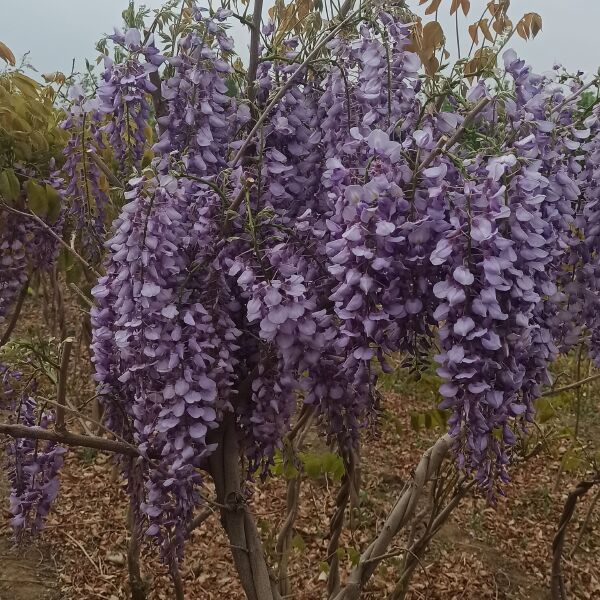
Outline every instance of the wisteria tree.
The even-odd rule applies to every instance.
[[[133,599],[146,597],[138,565],[139,544],[153,543],[170,569],[177,599],[185,597],[179,571],[189,533],[204,520],[207,508],[219,510],[242,587],[250,600],[278,599],[291,594],[287,570],[301,483],[301,466],[288,481],[288,513],[277,541],[275,564],[268,564],[248,500],[247,481],[268,478],[276,461],[298,466],[297,454],[310,427],[315,427],[344,462],[344,477],[330,531],[328,595],[335,600],[357,599],[426,493],[438,494],[423,534],[412,540],[400,578],[405,585],[428,543],[469,489],[494,502],[508,480],[515,447],[534,423],[534,403],[550,380],[548,368],[557,355],[584,341],[592,358],[600,355],[600,186],[600,111],[596,100],[581,102],[584,93],[599,86],[556,69],[552,75],[537,75],[507,46],[512,34],[535,35],[542,24],[531,12],[513,26],[503,0],[488,5],[489,17],[470,28],[475,54],[448,66],[442,29],[416,20],[403,5],[346,2],[335,10],[310,0],[274,7],[264,19],[261,0],[212,8],[172,1],[150,21],[145,12],[126,11],[127,24],[98,45],[103,55],[102,76],[71,87],[54,114],[63,114],[55,134],[65,152],[57,162],[15,150],[0,119],[0,323],[3,327],[2,402],[12,416],[0,428],[6,437],[12,487],[11,510],[17,535],[39,530],[58,491],[59,470],[68,445],[113,452],[131,498],[131,547],[128,555]],[[448,432],[425,453],[378,535],[365,547],[346,581],[340,581],[337,551],[346,511],[358,498],[361,436],[377,424],[377,379],[398,355],[416,373],[433,356],[442,379],[440,408],[449,411]],[[9,341],[31,278],[50,277],[56,287],[69,285],[90,308],[88,324],[99,407],[96,432],[78,433],[65,428],[65,397],[71,339],[64,323],[48,369]],[[230,27],[239,22],[250,29],[249,59],[238,56]],[[449,455],[453,466],[446,486],[428,487]],[[51,380],[57,395],[42,400],[39,391]],[[451,10],[467,13],[469,2],[453,2]],[[8,87],[0,77],[0,102]]]

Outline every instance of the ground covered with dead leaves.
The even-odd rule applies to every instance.
[[[544,420],[540,449],[531,459],[513,466],[506,494],[494,508],[472,494],[463,501],[431,546],[415,572],[407,598],[411,600],[497,599],[530,600],[549,598],[552,541],[568,491],[587,474],[600,444],[600,420],[596,387],[562,395],[543,404]],[[42,537],[26,548],[13,548],[6,507],[0,529],[0,600],[120,600],[128,597],[126,557],[128,534],[126,526],[127,498],[109,456],[89,450],[70,450],[62,475],[61,491]],[[388,376],[382,386],[383,398],[378,428],[367,436],[361,452],[362,489],[359,507],[343,536],[342,575],[347,574],[357,555],[372,539],[424,450],[442,433],[441,427],[417,427],[420,416],[437,404],[434,383],[426,378],[421,383]],[[290,566],[293,600],[316,600],[326,599],[326,563],[329,523],[339,485],[336,461],[305,477],[301,494],[301,510],[296,524]],[[213,514],[190,537],[182,570],[188,600],[243,599],[217,515]],[[568,529],[564,560],[568,598],[600,599],[600,501],[582,531],[595,489],[582,500]],[[276,537],[285,515],[286,480],[281,474],[249,486],[250,503],[268,552],[273,556]],[[142,555],[143,574],[148,586],[148,600],[172,599],[168,574],[151,547],[145,547]],[[364,598],[385,599],[393,589],[402,557],[401,552],[385,561],[370,582]],[[81,347],[72,371],[71,396],[78,401],[91,395],[85,348]],[[313,435],[306,452],[319,458],[328,454],[318,435]],[[576,411],[580,412],[577,441],[572,438]],[[21,334],[36,334],[31,324]]]

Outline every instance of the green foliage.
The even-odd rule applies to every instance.
[[[329,451],[299,452],[296,465],[293,460],[284,457],[282,453],[278,452],[275,457],[271,472],[274,475],[282,476],[287,480],[295,478],[302,472],[311,479],[315,480],[319,480],[326,477],[339,482],[345,473],[344,463],[340,456],[333,452]]]
[[[319,479],[323,477],[329,477],[336,481],[340,481],[345,472],[343,461],[338,455],[327,450],[326,452],[310,452],[300,453],[299,457],[303,465],[303,469],[307,476],[313,479]]]

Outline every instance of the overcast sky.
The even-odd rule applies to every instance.
[[[120,23],[120,15],[128,0],[0,0],[0,40],[6,43],[18,57],[30,50],[30,61],[41,73],[58,70],[70,71],[72,58],[76,58],[80,69],[84,58],[95,59],[95,42],[105,33],[111,32],[114,25]],[[600,45],[598,34],[600,23],[600,0],[517,0],[512,2],[511,16],[532,11],[539,12],[543,18],[543,30],[537,39],[527,43],[517,40],[511,45],[538,71],[548,70],[557,61],[572,71],[580,69],[592,74],[600,65]],[[467,22],[461,14],[462,47],[468,46],[466,26],[480,17],[485,0],[471,0],[472,9]],[[441,20],[449,39],[449,48],[455,48],[453,18],[446,16],[451,0],[442,0],[440,13],[444,13]],[[241,46],[247,46],[247,36],[238,29],[234,34]],[[147,0],[143,3],[152,8],[160,6],[162,0]],[[419,0],[408,0],[409,7],[416,9]]]

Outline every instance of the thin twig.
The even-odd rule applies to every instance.
[[[450,151],[458,142],[466,130],[475,118],[487,105],[490,101],[490,98],[486,97],[481,99],[465,117],[461,125],[449,139],[443,143],[439,143],[436,147],[426,158],[417,169],[418,173],[422,171],[429,166],[438,155]]]
[[[355,11],[347,17],[317,44],[298,68],[289,78],[279,90],[260,116],[240,147],[231,164],[234,169],[243,156],[250,142],[272,110],[289,89],[295,82],[297,74],[301,73],[306,66],[311,62],[328,42],[355,16],[357,11]]]
[[[124,183],[114,174],[102,159],[102,158],[95,153],[92,149],[87,150],[89,155],[109,181],[113,186],[120,189],[124,189],[125,187]]]
[[[65,431],[65,404],[67,388],[69,362],[73,343],[73,339],[70,337],[63,341],[60,368],[58,377],[57,394],[57,401],[55,427],[56,431],[60,432]]]
[[[101,574],[101,570],[88,553],[83,545],[70,534],[66,531],[62,531],[71,541],[77,545],[81,550],[89,561],[94,567],[97,572]]]
[[[552,396],[563,392],[572,390],[580,387],[598,379],[600,379],[600,373],[596,374],[560,388],[552,389],[547,391],[542,394],[542,397]]]
[[[29,285],[29,279],[27,279],[20,293],[11,315],[11,318],[0,340],[0,348],[5,345],[9,341],[13,331],[17,324],[25,299],[27,296]]]
[[[581,94],[594,85],[598,83],[598,78],[595,78],[583,86],[577,91],[570,96],[565,99],[562,103],[555,107],[551,110],[551,114],[556,113],[554,112],[559,112],[568,104],[579,97]]]
[[[91,265],[73,248],[58,235],[54,231],[51,226],[46,223],[39,217],[33,213],[26,212],[15,209],[4,204],[3,203],[0,207],[9,212],[35,220],[39,224],[53,237],[68,251],[74,256],[97,277],[100,277],[100,273]]]
[[[98,429],[104,431],[118,440],[125,444],[128,444],[127,440],[111,430],[98,421],[82,413],[73,407],[71,403],[68,400],[62,404],[65,411],[77,417],[81,424],[85,429],[87,435],[92,437],[94,436],[85,425],[84,422],[88,422],[98,427]],[[59,406],[58,402],[45,397],[39,397],[44,402],[57,407]]]

